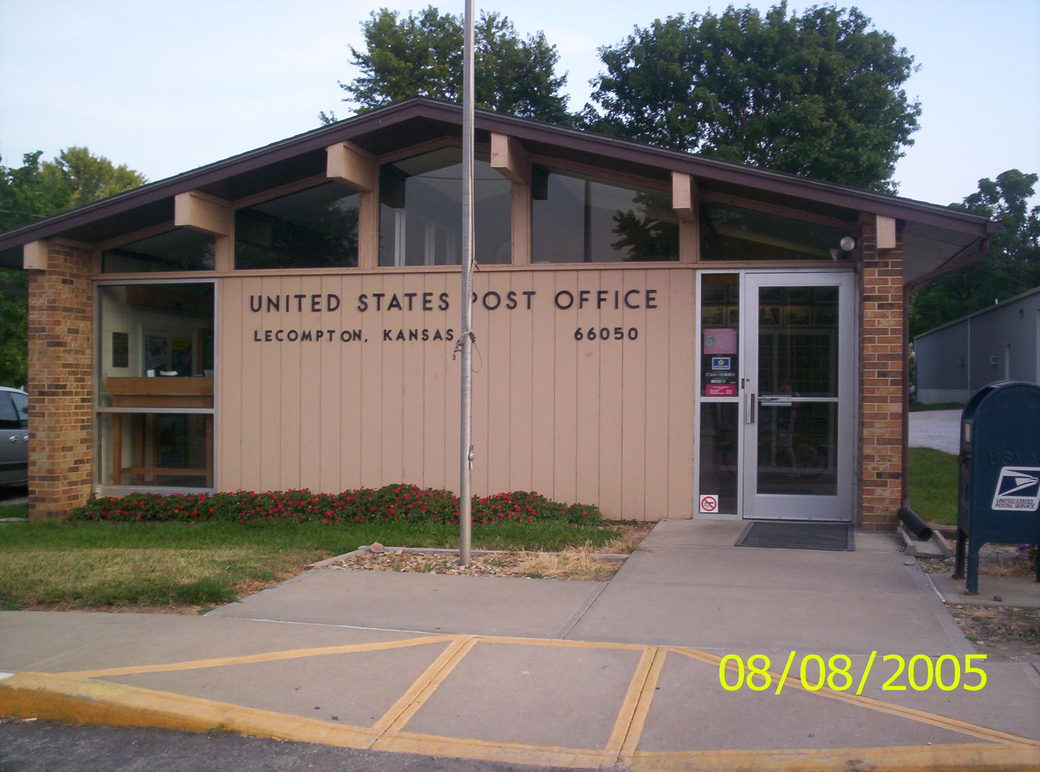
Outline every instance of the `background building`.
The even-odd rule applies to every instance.
[[[946,402],[965,402],[983,386],[998,380],[1013,380],[1040,382],[1040,288],[1035,288],[993,306],[940,326],[915,337],[914,348],[916,367],[917,400],[926,404]]]

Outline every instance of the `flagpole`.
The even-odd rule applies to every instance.
[[[460,565],[469,566],[471,555],[471,478],[473,451],[471,436],[472,392],[472,289],[474,220],[473,215],[474,113],[474,37],[473,0],[465,0],[463,71],[462,177],[463,181],[462,200],[461,318],[460,338],[461,348],[460,460],[459,526],[460,530]]]

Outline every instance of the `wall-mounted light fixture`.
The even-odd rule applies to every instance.
[[[838,248],[833,248],[829,250],[832,260],[836,261],[840,258],[846,257],[856,248],[856,241],[854,237],[850,236],[845,236],[840,239]]]

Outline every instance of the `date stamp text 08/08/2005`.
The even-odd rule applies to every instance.
[[[981,690],[987,684],[987,674],[979,665],[986,660],[986,655],[956,655],[946,654],[935,657],[915,655],[908,658],[897,654],[888,654],[880,657],[883,672],[873,673],[878,656],[878,651],[872,651],[858,676],[853,673],[853,661],[849,655],[837,654],[826,658],[817,654],[803,655],[796,668],[797,652],[791,650],[786,659],[782,674],[772,672],[770,656],[755,654],[744,658],[735,654],[724,655],[719,664],[720,685],[727,691],[737,691],[743,688],[761,692],[771,691],[778,696],[790,678],[796,687],[809,691],[818,691],[825,688],[837,692],[853,691],[861,696],[871,675],[885,679],[880,687],[882,691],[925,691],[935,688],[948,693],[959,689],[970,692]]]

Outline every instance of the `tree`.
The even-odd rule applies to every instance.
[[[371,14],[371,18],[363,23],[365,51],[351,47],[352,63],[362,74],[349,83],[339,84],[349,97],[343,101],[356,104],[358,112],[365,112],[396,101],[421,96],[461,103],[464,24],[461,18],[430,6],[417,15],[412,13],[402,19],[397,12],[384,8]],[[495,12],[483,12],[474,26],[475,52],[475,102],[480,106],[513,115],[555,123],[569,123],[565,96],[560,93],[566,82],[566,75],[555,76],[558,54],[555,46],[549,45],[542,32],[523,38],[518,35],[511,21]],[[322,113],[322,120],[329,123],[334,117]]]
[[[73,146],[63,150],[53,160],[41,162],[42,150],[24,154],[22,166],[17,168],[0,165],[0,233],[67,209],[102,199],[144,184],[148,179],[124,165],[117,166],[104,156],[95,156],[85,147]]]
[[[949,206],[982,215],[1000,222],[1002,228],[990,240],[988,253],[984,259],[938,278],[920,289],[911,299],[910,334],[914,336],[1040,285],[1040,204],[1029,208],[1029,200],[1033,195],[1039,176],[1012,169],[999,174],[995,179],[979,179],[978,191],[964,198],[962,203]]]
[[[891,175],[918,124],[920,103],[909,101],[902,86],[914,69],[912,59],[890,34],[871,29],[871,20],[855,8],[811,7],[798,16],[787,11],[786,1],[761,14],[755,8],[728,8],[720,15],[678,14],[639,28],[619,44],[598,49],[607,71],[593,80],[595,105],[586,105],[578,122],[585,128],[680,150],[869,189],[892,190]]]
[[[92,155],[86,147],[73,146],[63,150],[54,160],[41,162],[42,150],[23,155],[21,167],[0,166],[0,232],[28,224],[61,211],[107,197],[145,183],[145,177],[123,165],[116,166],[105,157]],[[25,385],[27,376],[27,276],[24,271],[0,270],[0,384]]]

